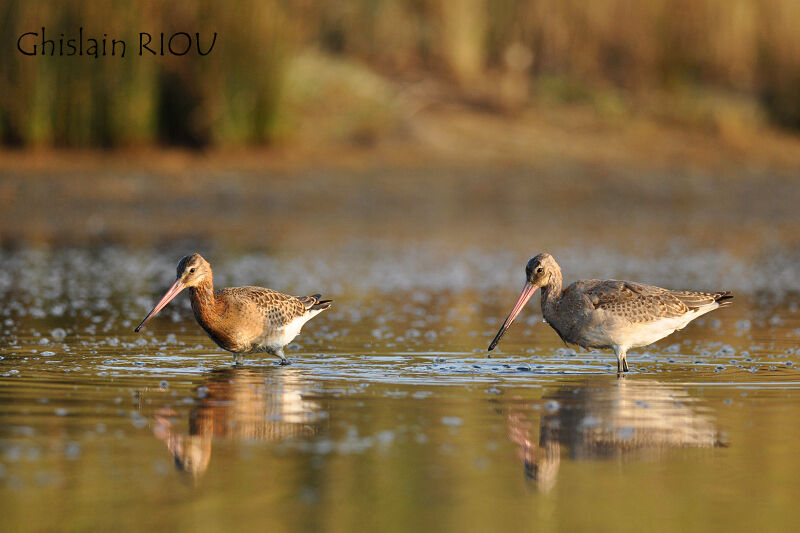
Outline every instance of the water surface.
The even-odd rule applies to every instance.
[[[559,165],[534,169],[400,170],[287,176],[203,173],[186,177],[110,171],[78,176],[8,175],[0,184],[4,199],[16,198],[0,218],[0,531],[86,530],[471,531],[783,531],[795,529],[800,517],[800,425],[800,268],[798,188],[790,178],[763,176],[757,168],[709,178],[692,173],[641,176],[633,169]],[[536,297],[488,359],[485,350],[520,291],[526,259],[547,250],[561,263],[566,283],[583,277],[629,279],[680,289],[734,290],[735,302],[652,346],[629,352],[630,375],[617,380],[614,354],[566,347],[542,320]],[[295,294],[322,293],[336,304],[313,320],[286,352],[294,363],[282,368],[269,358],[253,357],[239,367],[210,341],[192,319],[186,295],[179,296],[138,335],[131,331],[171,283],[179,257],[198,250],[211,261],[218,287],[256,284]]]
[[[168,529],[389,530],[424,528],[476,530],[620,530],[790,529],[800,517],[794,503],[800,495],[800,463],[796,450],[800,410],[800,313],[791,293],[759,298],[744,292],[731,307],[711,314],[652,347],[631,351],[631,375],[616,379],[614,354],[565,347],[542,321],[537,304],[528,308],[490,359],[484,349],[515,299],[518,283],[502,284],[517,273],[511,266],[487,280],[479,267],[469,266],[445,283],[436,271],[408,270],[388,285],[370,281],[369,274],[341,277],[333,285],[337,305],[313,321],[286,352],[294,363],[282,368],[269,358],[253,357],[240,367],[213,345],[194,322],[182,296],[139,335],[131,330],[171,279],[168,256],[110,248],[98,257],[81,249],[9,252],[4,257],[7,278],[0,366],[0,484],[3,530]],[[242,256],[219,267],[221,280],[249,276],[260,256]],[[284,266],[270,273],[286,285],[302,285],[300,277]],[[493,260],[488,257],[473,259],[476,266]]]

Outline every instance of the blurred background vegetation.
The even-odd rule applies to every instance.
[[[261,0],[174,2],[115,0],[100,3],[87,1],[5,0],[0,3],[0,136],[4,146],[107,147],[152,145],[229,146],[337,139],[364,145],[384,136],[402,134],[412,117],[431,106],[456,105],[510,117],[523,110],[560,105],[583,105],[612,120],[636,114],[721,132],[758,129],[768,126],[800,130],[800,2],[794,0],[355,0],[344,2],[316,2],[308,0]],[[125,39],[128,44],[126,58],[28,57],[17,52],[16,41],[22,32],[37,31],[44,25],[50,39],[62,32],[73,38],[81,25],[86,36]],[[209,56],[137,56],[138,32],[199,32],[208,39],[218,31],[216,47]]]

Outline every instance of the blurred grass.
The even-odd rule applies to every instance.
[[[404,87],[433,78],[445,89],[438,101],[476,103],[485,108],[512,113],[537,104],[582,104],[612,118],[640,111],[671,121],[729,134],[770,124],[800,130],[800,2],[793,0],[595,0],[358,0],[342,3],[299,0],[243,0],[228,4],[206,0],[169,2],[118,0],[102,3],[74,0],[69,2],[7,0],[0,4],[0,140],[8,146],[124,146],[173,144],[191,146],[265,144],[276,140],[331,139],[368,143],[392,131],[424,104],[401,98]],[[28,57],[17,52],[16,39],[25,31],[39,31],[44,25],[51,40],[62,32],[73,38],[81,25],[86,36],[126,39],[126,58]],[[138,32],[199,32],[207,41],[217,31],[217,44],[210,56],[137,57]]]

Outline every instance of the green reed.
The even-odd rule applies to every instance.
[[[228,3],[209,0],[168,2],[120,0],[106,2],[34,0],[8,0],[0,4],[0,138],[5,145],[94,146],[125,146],[157,143],[196,146],[266,143],[286,133],[296,101],[288,107],[284,93],[287,68],[303,49],[319,49],[398,79],[421,75],[453,80],[455,98],[478,87],[491,98],[498,78],[512,74],[525,81],[515,100],[523,106],[547,96],[568,101],[610,91],[631,103],[653,93],[675,95],[685,103],[688,88],[728,93],[757,107],[773,124],[800,129],[800,4],[794,0],[376,0],[317,2],[294,0],[244,0]],[[126,57],[26,57],[17,50],[17,39],[22,32],[38,31],[45,25],[49,39],[74,36],[81,26],[88,35],[122,39],[127,43]],[[207,43],[216,31],[215,49],[208,56],[138,56],[138,32],[169,35],[182,31],[201,34]],[[692,113],[679,105],[674,113]]]

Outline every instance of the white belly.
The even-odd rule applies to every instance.
[[[287,323],[284,327],[279,339],[282,346],[289,344],[300,333],[303,326],[312,316],[305,315],[304,316],[298,317]]]
[[[612,343],[619,346],[638,347],[650,345],[680,329],[684,328],[690,322],[708,310],[701,311],[692,311],[680,317],[664,318],[656,321],[645,323],[632,324],[628,327],[622,328],[613,335],[615,343]]]

